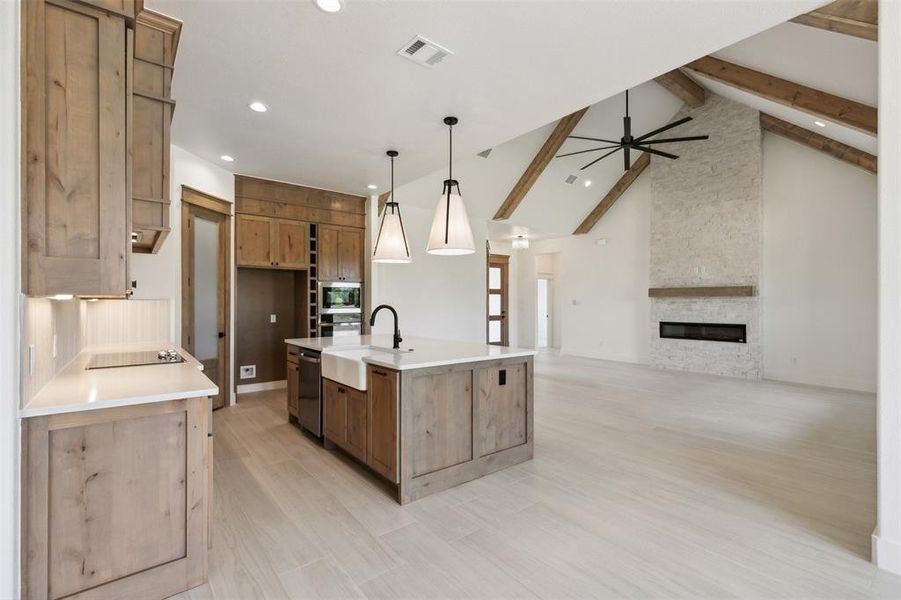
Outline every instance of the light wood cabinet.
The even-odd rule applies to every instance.
[[[22,597],[28,599],[72,597],[111,598],[164,598],[206,582],[211,488],[208,397],[190,399],[28,418],[23,420],[22,517]]]
[[[367,439],[368,433],[367,428],[368,416],[367,393],[353,388],[345,388],[347,412],[346,443],[346,451],[365,463],[367,454]]]
[[[170,231],[170,189],[169,174],[170,152],[170,125],[175,104],[170,91],[176,52],[182,26],[181,22],[151,10],[143,10],[138,14],[135,29],[132,88],[132,232],[136,235],[131,250],[138,253],[157,253]]]
[[[324,435],[330,441],[342,447],[346,447],[347,431],[347,398],[344,386],[328,379],[323,379],[323,409]]]
[[[370,366],[367,373],[368,387],[367,401],[368,405],[367,410],[368,424],[366,462],[371,468],[394,483],[398,483],[398,389],[398,372]]]
[[[309,265],[309,224],[305,222],[252,215],[238,214],[236,220],[236,261],[238,266],[286,269],[306,269]]]
[[[143,8],[143,0],[74,0],[78,3],[98,8],[125,18],[131,26],[134,23],[136,16]]]
[[[318,235],[319,279],[323,281],[363,281],[363,249],[364,241],[363,230],[350,228],[340,228],[320,225]]]
[[[23,3],[24,93],[22,105],[25,174],[23,195],[24,209],[24,285],[27,295],[43,295],[61,293],[104,296],[126,295],[130,232],[129,214],[127,123],[130,30],[126,26],[126,17],[100,8],[92,8],[91,3],[107,8],[110,3],[127,8],[133,3],[113,2],[76,3],[65,0],[31,0]]]

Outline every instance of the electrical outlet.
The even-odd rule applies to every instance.
[[[270,323],[277,323],[277,314],[270,314]]]
[[[250,379],[256,377],[256,365],[241,365],[240,368],[240,379]]]

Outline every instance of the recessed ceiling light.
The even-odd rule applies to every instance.
[[[821,127],[826,127],[826,123],[822,121],[818,120],[815,120],[814,123],[816,126]]]
[[[378,189],[378,186],[374,184],[371,184],[367,185],[367,187],[368,189],[373,190]]]
[[[327,13],[336,13],[342,10],[344,4],[344,0],[314,0],[314,4],[321,10]]]
[[[256,112],[263,113],[268,111],[268,106],[263,103],[258,101],[254,101],[248,105],[250,109]]]
[[[234,162],[235,158],[229,155],[222,155],[221,154],[220,159],[226,162]]]
[[[584,182],[584,187],[589,187],[592,185],[592,181],[591,180],[587,180],[585,181]]]

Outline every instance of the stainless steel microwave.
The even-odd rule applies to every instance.
[[[346,282],[318,282],[318,289],[319,311],[321,315],[334,314],[362,313],[362,289],[360,283]]]

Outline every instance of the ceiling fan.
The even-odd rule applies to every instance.
[[[606,150],[611,150],[580,168],[581,171],[620,150],[624,150],[624,170],[628,170],[631,165],[629,152],[633,149],[661,156],[670,159],[678,159],[676,155],[651,148],[650,145],[656,144],[703,140],[709,139],[709,135],[702,135],[657,139],[648,139],[656,135],[692,120],[692,117],[685,117],[638,137],[632,137],[631,130],[631,119],[629,115],[629,94],[627,89],[625,93],[626,103],[626,114],[623,119],[624,133],[622,138],[618,141],[600,138],[571,135],[567,138],[593,141],[606,143],[610,145],[573,152],[557,155],[556,159],[569,156]]]

